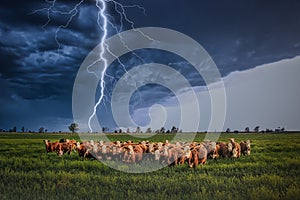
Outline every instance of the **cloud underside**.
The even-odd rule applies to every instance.
[[[267,64],[245,71],[236,71],[223,78],[226,92],[226,115],[224,123],[224,131],[228,127],[232,129],[242,130],[246,127],[253,128],[258,125],[262,128],[269,128],[273,129],[279,126],[287,128],[291,130],[299,130],[300,128],[298,121],[300,118],[300,108],[299,103],[300,91],[298,88],[300,84],[299,76],[300,72],[299,64],[300,62],[300,57],[296,57],[292,59],[283,60],[278,62]],[[179,105],[176,97],[166,99],[163,105],[163,109],[155,105],[152,109],[149,107],[136,110],[133,115],[133,119],[138,123],[146,127],[153,125],[152,129],[159,129],[161,125],[160,121],[155,120],[150,123],[152,119],[158,119],[162,118],[162,121],[166,120],[165,127],[171,127],[178,124],[182,116],[180,110],[189,109],[192,92],[190,92],[180,94],[185,97],[186,101]],[[211,90],[209,91],[202,87],[194,87],[198,99],[200,110],[200,131],[215,131],[213,127],[208,127],[212,120],[221,120],[216,116],[211,116],[211,110],[219,105],[212,105],[209,92],[214,93],[221,89],[221,83],[216,83],[211,86]],[[195,112],[190,113],[190,117],[187,121],[193,122],[197,113],[196,109]],[[189,124],[184,124],[185,131],[196,131],[188,129]],[[151,111],[149,118],[149,108]]]

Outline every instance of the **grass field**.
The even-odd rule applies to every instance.
[[[233,136],[238,142],[250,138],[253,142],[251,157],[242,157],[236,160],[229,159],[209,160],[205,166],[200,166],[196,169],[191,169],[186,165],[174,167],[168,167],[150,173],[140,174],[125,173],[108,167],[96,160],[84,160],[78,157],[77,153],[60,157],[53,153],[46,154],[43,139],[57,140],[61,138],[79,139],[77,135],[39,134],[0,133],[0,199],[122,199],[225,199],[300,199],[300,133],[270,134],[223,134],[218,141],[226,141]],[[144,140],[131,138],[126,135],[113,135],[108,137],[114,141],[131,139],[135,141]],[[164,141],[168,139],[172,139],[173,135],[157,135],[148,140],[155,141]],[[202,141],[205,134],[197,134],[195,141]]]

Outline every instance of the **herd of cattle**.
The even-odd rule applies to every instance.
[[[221,142],[205,141],[200,143],[196,142],[188,143],[183,142],[169,143],[168,139],[164,143],[160,142],[151,142],[145,141],[137,143],[130,141],[122,142],[118,141],[114,142],[92,141],[94,140],[79,142],[75,140],[62,139],[56,142],[51,142],[48,140],[44,140],[47,153],[54,152],[59,156],[66,154],[69,154],[73,151],[78,152],[79,156],[85,158],[94,158],[102,160],[114,160],[126,163],[138,163],[144,160],[156,161],[170,166],[175,165],[180,165],[186,162],[188,163],[189,167],[196,167],[200,164],[205,164],[208,159],[218,159],[219,157],[230,158],[238,158],[242,155],[250,155],[252,141],[248,140],[238,143],[232,138],[227,142]]]

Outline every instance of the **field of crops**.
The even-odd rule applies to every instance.
[[[59,157],[54,153],[46,154],[42,139],[58,140],[62,138],[79,139],[78,135],[34,134],[0,133],[0,199],[122,199],[241,199],[300,199],[300,133],[264,134],[222,134],[218,141],[228,141],[228,138],[234,137],[238,142],[250,138],[253,142],[251,156],[237,159],[230,159],[208,160],[207,164],[196,169],[192,169],[185,165],[173,167],[166,167],[160,170],[148,173],[137,174],[127,173],[110,168],[96,160],[84,160],[75,153]],[[144,139],[135,139],[126,135],[112,135],[108,137],[114,141],[119,140],[124,141],[130,139],[138,142]],[[157,135],[147,140],[156,141],[163,141],[172,139],[173,135]],[[195,141],[202,141],[205,135],[197,134]]]

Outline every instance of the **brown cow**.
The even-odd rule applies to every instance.
[[[63,154],[68,153],[69,156],[72,150],[76,150],[76,140],[73,140],[65,139],[64,142],[59,142],[59,143],[56,148],[56,152],[58,156],[62,156]],[[59,140],[62,141],[62,140],[63,139]]]
[[[46,150],[47,153],[52,152],[56,152],[57,146],[61,143],[57,142],[50,142],[50,140],[43,140],[45,144]]]
[[[211,141],[207,140],[203,142],[202,143],[207,150],[207,158],[210,158],[215,159],[219,157],[219,156],[216,146],[216,142]]]
[[[224,158],[226,158],[231,157],[232,145],[231,143],[227,144],[223,142],[218,142],[217,141],[216,146],[218,153],[218,155]]]
[[[232,144],[232,150],[231,157],[234,158],[239,158],[241,154],[241,149],[240,144],[239,144],[236,142],[235,142],[234,138],[231,138],[229,139],[231,144]]]
[[[82,143],[78,142],[75,144],[77,144],[77,148],[76,148],[79,155],[81,157],[85,158],[92,157],[92,156],[89,149]]]
[[[135,156],[134,149],[132,145],[128,145],[124,146],[124,152],[123,161],[127,163],[134,163],[135,161]]]
[[[205,145],[199,144],[201,145],[196,146],[191,149],[191,152],[190,157],[188,161],[189,163],[189,167],[193,168],[192,167],[196,168],[198,165],[199,164],[205,164],[207,159],[207,149],[203,146]]]
[[[251,145],[252,141],[248,140],[244,141],[243,140],[240,144],[241,150],[241,152],[244,156],[249,155],[250,155],[251,147]]]
[[[189,159],[191,155],[191,151],[189,145],[188,146],[184,146],[183,150],[181,152],[181,157],[179,159],[179,164],[182,164],[180,165],[184,164],[185,161]]]
[[[183,154],[183,151],[179,146],[178,144],[177,147],[172,147],[168,149],[168,157],[167,161],[169,166],[176,166],[179,162],[181,160],[179,160]]]

